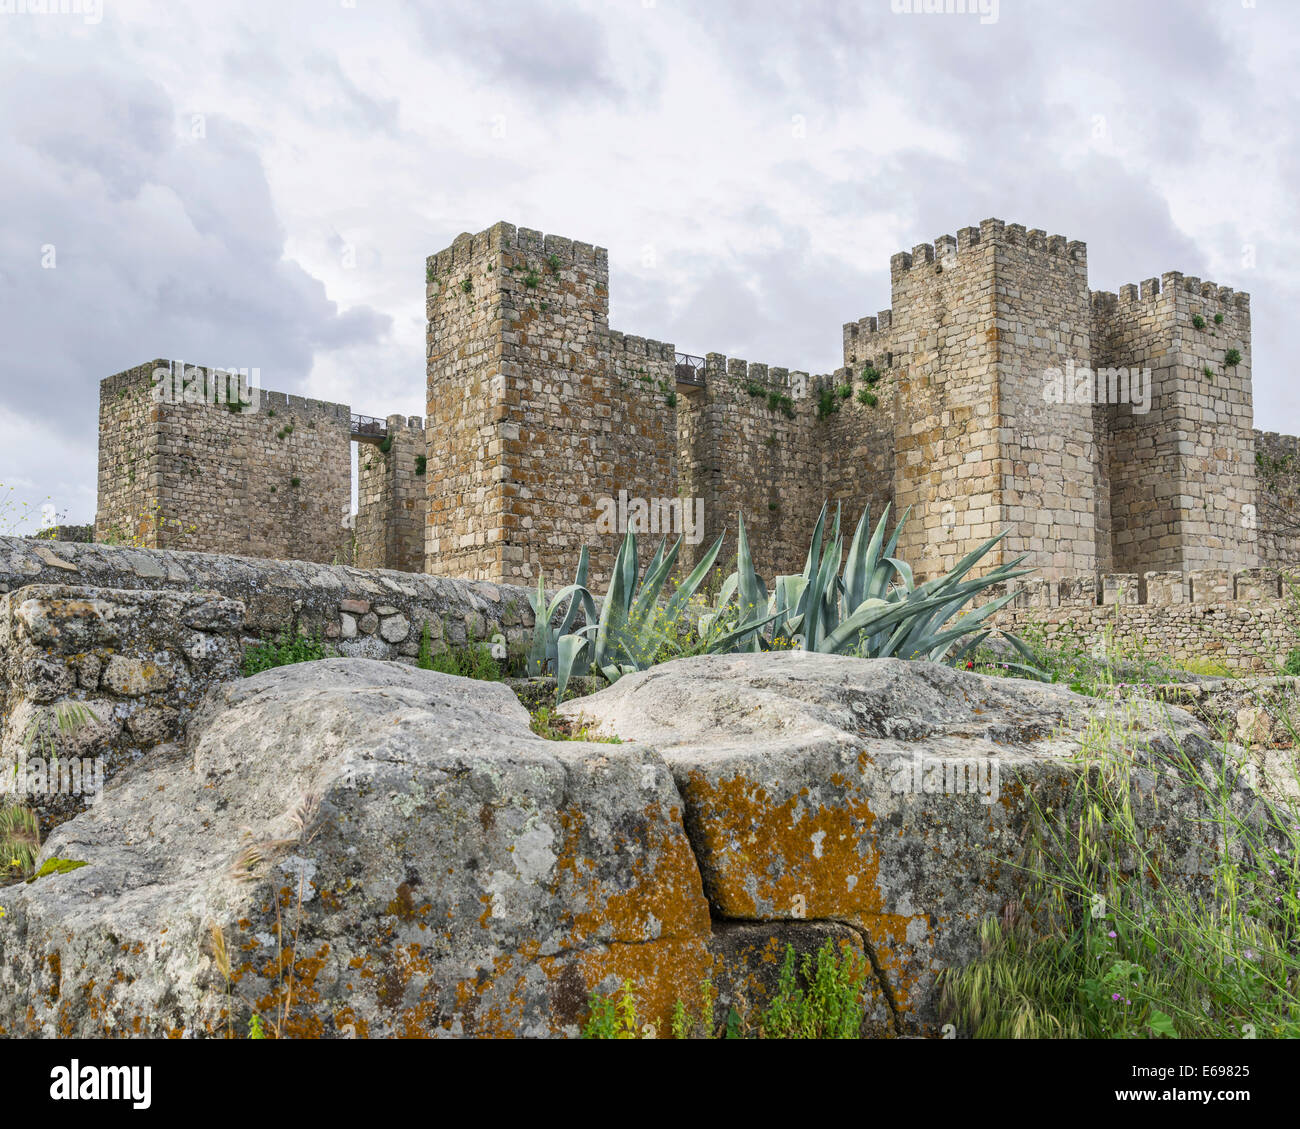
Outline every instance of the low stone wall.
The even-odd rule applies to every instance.
[[[212,686],[239,677],[244,605],[207,592],[157,592],[32,584],[0,598],[0,792],[13,792],[40,813],[45,830],[84,809],[121,767],[179,736],[189,716]]]
[[[1270,569],[1248,569],[1075,576],[1054,580],[1031,577],[1021,580],[1019,596],[997,618],[998,627],[1016,632],[1040,628],[1049,640],[1070,641],[1093,649],[1112,639],[1117,643],[1141,644],[1148,655],[1172,660],[1219,659],[1236,672],[1275,671],[1293,648],[1300,647],[1300,624],[1291,591],[1293,578]]]
[[[286,630],[321,637],[346,657],[412,659],[418,654],[422,629],[427,623],[434,653],[476,642],[503,641],[508,647],[519,648],[534,625],[526,589],[483,582],[471,582],[411,573],[211,554],[32,541],[0,536],[0,595],[31,584],[75,584],[114,589],[191,592],[208,591],[244,605],[243,633],[248,637],[271,638]]]

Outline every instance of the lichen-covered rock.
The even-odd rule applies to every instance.
[[[719,1017],[735,1005],[751,1016],[767,1002],[787,943],[809,953],[827,938],[860,951],[871,965],[864,1035],[933,1032],[936,973],[975,955],[977,923],[1023,898],[1023,877],[1010,861],[1025,844],[1034,809],[1061,805],[1080,768],[1072,758],[1116,709],[1127,708],[1139,818],[1159,827],[1171,880],[1199,884],[1220,850],[1191,790],[1157,769],[1147,747],[1178,740],[1197,758],[1215,755],[1202,727],[1179,709],[1112,706],[1050,686],[970,675],[930,664],[786,654],[677,660],[564,707],[624,739],[621,743],[547,742],[531,732],[527,714],[509,688],[371,660],[335,659],[276,669],[213,689],[190,723],[187,744],[163,746],[117,778],[98,805],[57,828],[41,856],[87,864],[0,891],[0,1033],[11,1035],[211,1035],[245,1031],[251,1015],[289,1036],[544,1036],[577,1034],[591,993],[634,982],[641,1020],[662,1035],[678,998],[695,1005],[705,978],[717,985]],[[1228,799],[1248,819],[1255,795],[1244,787]]]
[[[1069,758],[1107,738],[1107,717],[1134,755],[1135,808],[1148,827],[1159,827],[1172,879],[1197,884],[1220,850],[1197,793],[1158,769],[1159,754],[1178,744],[1195,759],[1218,757],[1206,730],[1185,711],[1150,703],[1106,704],[1054,685],[973,675],[936,664],[797,653],[689,658],[629,676],[591,697],[567,703],[560,712],[594,722],[594,729],[652,745],[670,766],[685,804],[686,822],[714,915],[733,920],[834,920],[863,930],[906,1029],[933,1027],[937,970],[966,963],[977,954],[979,921],[1021,900],[1025,878],[1017,866],[1034,813],[1061,807],[1080,768]],[[1242,781],[1232,800],[1245,814],[1257,800]]]
[[[669,986],[702,980],[711,963],[709,914],[670,773],[647,746],[547,742],[530,733],[527,714],[506,687],[363,660],[330,660],[278,669],[215,691],[195,721],[193,752],[155,757],[108,791],[100,805],[55,831],[43,855],[87,861],[82,869],[0,892],[0,1028],[10,1034],[214,1034],[230,1023],[242,1030],[253,1010],[293,1035],[546,1034],[575,1031],[592,985],[628,976]],[[229,954],[228,986],[218,952]],[[662,1015],[672,999],[648,1002]]]

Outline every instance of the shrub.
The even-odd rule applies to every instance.
[[[1192,324],[1195,329],[1200,330],[1204,329],[1206,325],[1206,320],[1200,315],[1198,314],[1193,316],[1192,320]]]
[[[859,391],[857,398],[859,402],[869,407],[875,407],[878,403],[878,397],[868,388],[864,388]]]
[[[1230,348],[1226,351],[1224,360],[1226,365],[1230,367],[1238,365],[1242,359],[1242,354],[1237,348]]]

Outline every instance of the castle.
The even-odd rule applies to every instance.
[[[427,259],[427,413],[424,419],[358,417],[348,407],[253,389],[213,371],[158,360],[109,378],[101,385],[98,537],[163,547],[355,564],[511,583],[568,582],[583,544],[591,547],[593,581],[603,583],[625,526],[683,536],[683,563],[690,563],[743,512],[763,575],[801,569],[812,522],[828,497],[854,522],[864,505],[912,509],[898,552],[921,578],[950,568],[984,540],[1007,529],[995,556],[1027,555],[1042,577],[1248,568],[1300,560],[1300,540],[1259,496],[1256,452],[1289,475],[1296,440],[1252,428],[1250,296],[1172,271],[1109,294],[1089,290],[1085,244],[992,219],[891,257],[891,308],[843,326],[843,368],[820,375],[710,353],[700,358],[609,327],[609,269],[605,249],[501,222]],[[362,442],[355,528],[349,516],[351,442]]]

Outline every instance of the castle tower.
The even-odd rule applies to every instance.
[[[1009,532],[990,562],[1027,552],[1046,576],[1089,572],[1095,567],[1094,442],[1091,404],[1057,403],[1043,396],[1049,373],[1070,363],[1088,365],[1090,325],[1084,244],[991,219],[891,258],[891,309],[845,327],[845,364],[881,357],[896,373],[893,491],[897,508],[913,507],[899,550],[919,574],[931,575],[950,569],[969,551],[1006,528]]]
[[[1127,377],[1129,396],[1109,394],[1097,410],[1110,503],[1110,559],[1116,573],[1250,566],[1258,565],[1251,379],[1250,296],[1174,272],[1122,287],[1118,295],[1098,292],[1091,297],[1098,385],[1121,389]],[[1131,392],[1136,372],[1141,394]]]
[[[355,533],[355,565],[360,568],[387,569],[410,572],[424,572],[427,442],[422,418],[391,415],[384,422],[381,434],[363,437],[358,447],[358,508]]]
[[[246,370],[242,373],[158,359],[101,381],[97,541],[146,547],[239,554],[330,563],[346,559],[350,537],[347,526],[351,505],[350,410],[347,406],[259,389]]]
[[[621,500],[670,504],[678,498],[673,346],[609,330],[607,251],[591,245],[500,222],[478,235],[465,234],[427,261],[428,371],[428,527],[425,542],[425,570],[441,575],[533,584],[541,567],[549,584],[567,583],[580,547],[592,547],[592,582],[606,579],[622,534],[618,527]]]

